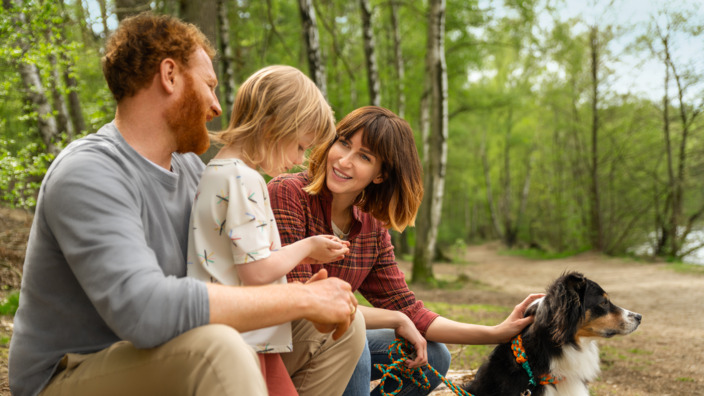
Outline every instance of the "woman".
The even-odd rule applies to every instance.
[[[309,236],[333,233],[350,244],[348,255],[342,260],[320,265],[298,265],[288,276],[289,281],[306,281],[321,268],[326,268],[330,276],[338,277],[350,283],[353,291],[358,290],[374,307],[358,306],[366,321],[368,343],[344,395],[368,394],[372,372],[380,378],[379,370],[372,370],[373,364],[382,363],[389,364],[388,347],[397,335],[406,339],[415,347],[416,357],[406,363],[411,367],[419,367],[429,363],[440,373],[446,373],[450,363],[450,354],[442,343],[465,344],[493,344],[507,341],[531,322],[531,317],[523,318],[523,312],[531,302],[542,295],[532,295],[515,307],[510,316],[498,326],[483,326],[456,322],[439,316],[425,308],[409,289],[395,259],[388,229],[402,230],[408,225],[413,225],[423,195],[421,168],[411,129],[407,122],[385,108],[370,106],[353,111],[337,124],[337,136],[333,142],[319,147],[311,154],[308,171],[278,176],[269,183],[271,201],[283,246]],[[400,395],[420,395],[430,393],[416,387],[409,381],[405,381]],[[426,372],[433,388],[441,382],[435,375]],[[391,392],[397,386],[390,383],[384,387]],[[372,394],[380,394],[376,388]]]

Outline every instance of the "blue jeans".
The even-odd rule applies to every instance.
[[[353,396],[370,395],[369,389],[371,380],[381,379],[382,373],[373,364],[391,364],[388,355],[388,349],[395,339],[395,334],[392,329],[366,330],[367,343],[353,374],[342,396]],[[427,341],[428,363],[441,374],[445,376],[450,365],[451,357],[447,348],[444,344]],[[403,387],[397,396],[419,396],[428,394],[441,383],[441,379],[425,367],[423,371],[431,384],[430,390],[423,390],[416,386],[408,379],[402,378]],[[395,390],[399,384],[392,378],[386,378],[384,386],[384,390],[389,393]],[[371,395],[382,395],[378,387],[371,391]],[[423,383],[420,376],[416,376],[419,383]],[[397,370],[394,374],[398,374]]]

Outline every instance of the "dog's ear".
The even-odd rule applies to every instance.
[[[553,297],[552,306],[553,313],[552,320],[552,331],[553,341],[560,346],[573,341],[580,322],[584,315],[584,297],[586,289],[586,278],[581,274],[576,272],[572,272],[563,275],[551,286],[548,292]]]

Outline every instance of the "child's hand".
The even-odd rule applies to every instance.
[[[306,264],[319,264],[341,260],[349,251],[349,242],[341,240],[333,235],[319,235],[306,238],[312,246],[311,247],[311,252],[303,262]]]

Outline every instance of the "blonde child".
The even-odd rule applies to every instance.
[[[331,141],[335,134],[334,118],[331,109],[315,84],[296,68],[285,66],[271,66],[258,71],[245,81],[237,92],[229,126],[213,138],[223,146],[203,172],[194,203],[190,220],[187,274],[192,277],[228,285],[244,286],[286,282],[286,274],[300,263],[324,263],[341,259],[348,251],[348,244],[331,235],[309,237],[282,248],[270,203],[266,183],[259,171],[274,177],[303,162],[306,149],[319,143]],[[288,324],[242,333],[243,338],[259,353],[262,370],[270,395],[297,395],[296,391],[279,354],[292,351],[291,328]]]

